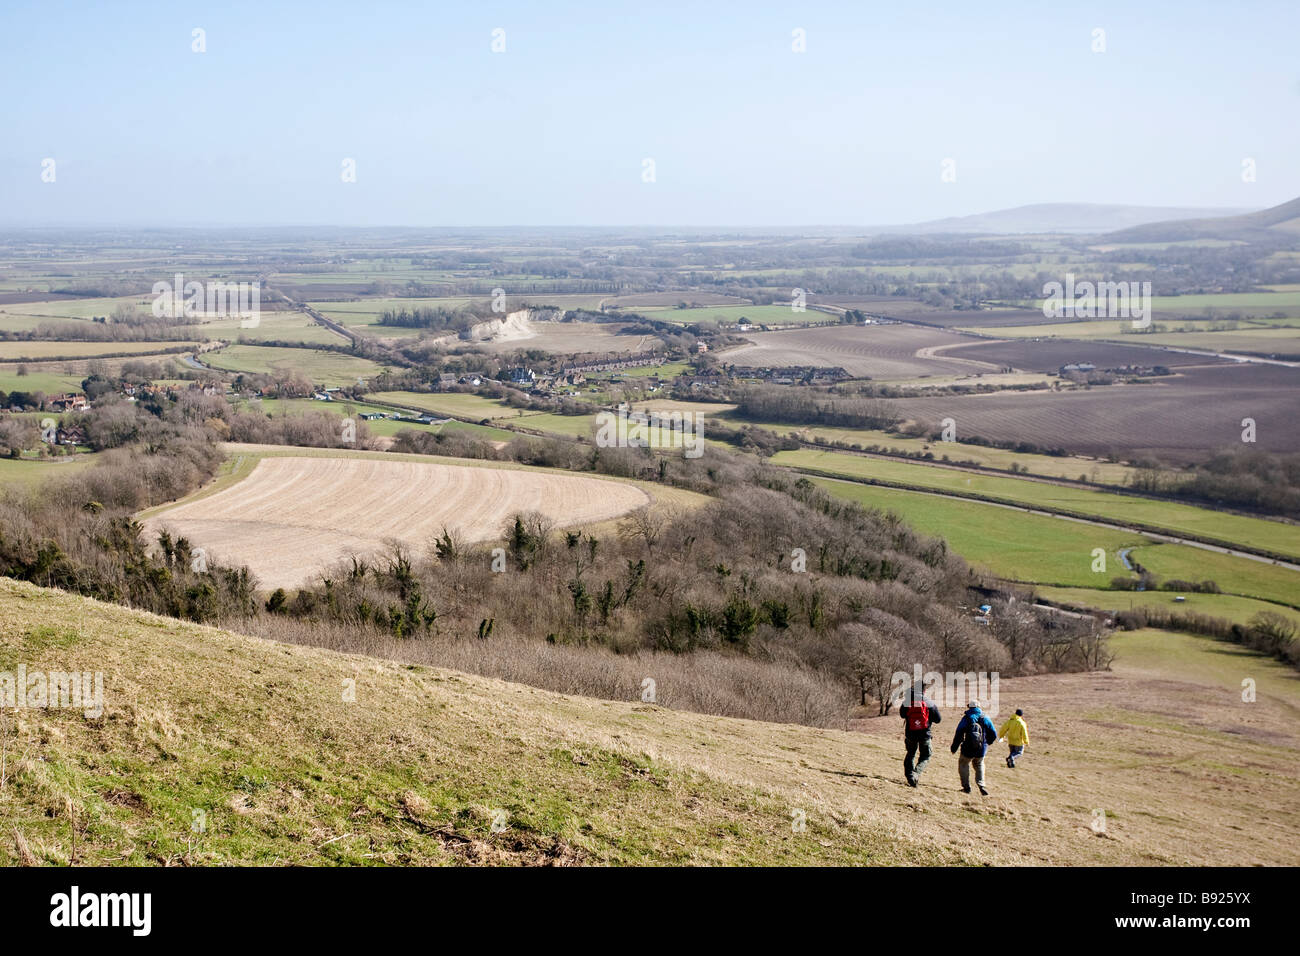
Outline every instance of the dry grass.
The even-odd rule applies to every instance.
[[[1159,634],[1124,635],[1114,673],[1037,677],[1003,682],[1002,704],[1027,709],[1032,747],[1015,772],[992,760],[989,798],[961,795],[942,731],[935,761],[916,791],[902,782],[897,717],[866,721],[862,733],[760,723],[674,711],[648,704],[572,697],[484,678],[242,637],[8,581],[0,581],[0,667],[103,670],[105,716],[91,720],[74,710],[20,711],[4,742],[10,754],[27,753],[0,794],[0,819],[7,833],[19,829],[38,863],[66,863],[75,837],[79,862],[230,864],[585,863],[1150,864],[1297,864],[1300,842],[1296,677],[1276,664],[1205,640],[1178,637],[1162,658]],[[1259,701],[1241,704],[1236,674],[1258,679]],[[13,840],[2,842],[0,862],[18,862]],[[1095,809],[1107,814],[1104,836],[1091,829]],[[505,810],[506,830],[492,833],[495,810]],[[796,833],[790,819],[801,809],[808,829]],[[207,815],[202,833],[192,829],[195,809]],[[355,681],[355,701],[345,700],[345,681]],[[1128,640],[1135,664],[1123,663]]]

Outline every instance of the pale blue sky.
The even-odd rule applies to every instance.
[[[120,224],[557,225],[856,225],[910,222],[1037,202],[1065,201],[1263,207],[1300,195],[1300,3],[864,2],[615,3],[175,2],[90,3],[4,0],[0,20],[0,225]],[[1246,156],[1257,161],[1258,181],[1243,184],[1240,169]],[[941,183],[940,163],[955,158],[957,182]],[[357,182],[341,182],[342,159],[356,160]],[[793,29],[806,30],[807,53],[791,52]],[[206,30],[206,53],[190,52],[195,27]],[[491,53],[492,29],[505,29],[506,52]],[[1106,30],[1106,53],[1092,53],[1093,29]],[[644,158],[655,159],[656,183],[641,182]],[[46,158],[55,159],[55,183],[40,181]]]

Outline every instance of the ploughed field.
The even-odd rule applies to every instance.
[[[974,339],[935,328],[923,328],[901,324],[864,326],[827,326],[797,330],[753,333],[745,336],[751,343],[722,353],[723,361],[743,366],[770,367],[811,366],[844,368],[850,375],[884,379],[906,379],[927,375],[946,375],[996,371],[996,365],[968,360],[964,355],[934,354],[937,349],[969,343]]]
[[[366,556],[382,551],[393,541],[422,552],[446,527],[473,541],[497,537],[516,513],[540,512],[562,527],[611,519],[649,503],[649,495],[634,484],[586,476],[413,461],[286,456],[262,458],[247,477],[210,495],[193,498],[150,517],[144,524],[150,537],[162,528],[205,550],[208,559],[249,566],[263,588],[300,586],[309,581],[314,574],[353,555]]]
[[[989,440],[1027,442],[1043,448],[1063,448],[1075,454],[1103,456],[1113,452],[1123,455],[1150,454],[1173,464],[1205,459],[1207,454],[1242,443],[1243,419],[1254,420],[1256,447],[1279,454],[1300,448],[1300,370],[1273,366],[1235,364],[1195,368],[1142,385],[1114,385],[1062,392],[1043,391],[897,399],[894,406],[906,418],[936,423],[952,417],[959,441],[979,437]]]
[[[961,345],[960,357],[988,362],[1001,366],[1009,366],[1026,371],[1055,372],[1063,365],[1089,363],[1100,369],[1135,366],[1154,367],[1202,366],[1226,363],[1231,360],[1152,347],[1143,343],[1123,344],[1095,341],[1065,340],[993,341]],[[949,354],[946,349],[939,352],[942,358]]]

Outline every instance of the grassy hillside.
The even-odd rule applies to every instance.
[[[1300,811],[1295,804],[1300,683],[1295,674],[1232,646],[1144,631],[1119,637],[1120,660],[1113,672],[1003,681],[1002,707],[1025,706],[1033,736],[1028,756],[1014,772],[992,760],[989,798],[960,794],[952,761],[943,746],[917,791],[901,781],[897,717],[860,721],[854,731],[818,730],[675,712],[644,703],[579,699],[467,675],[261,641],[0,579],[0,670],[90,670],[104,673],[104,714],[92,719],[73,709],[6,711],[1,723],[0,863],[386,864],[503,863],[958,864],[1293,864],[1300,860]],[[1257,679],[1259,700],[1244,705],[1238,690],[1242,675]],[[1100,811],[1108,822],[1102,835],[1091,826]]]

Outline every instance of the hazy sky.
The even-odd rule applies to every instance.
[[[679,225],[897,224],[1046,201],[1262,207],[1300,196],[1300,2],[1068,2],[656,2],[400,3],[386,2],[68,2],[1,0],[0,19],[0,224]],[[1242,181],[1244,158],[1256,160],[1257,182]],[[956,182],[941,182],[943,160],[955,160]],[[206,53],[192,52],[194,28],[205,30]],[[794,29],[806,30],[806,53],[792,51]],[[356,182],[342,182],[343,160],[355,160]],[[505,53],[491,52],[495,28],[505,30]],[[1093,52],[1095,28],[1105,29],[1105,52]],[[642,181],[645,159],[654,159],[655,182]],[[54,159],[54,182],[41,181],[47,159]]]

